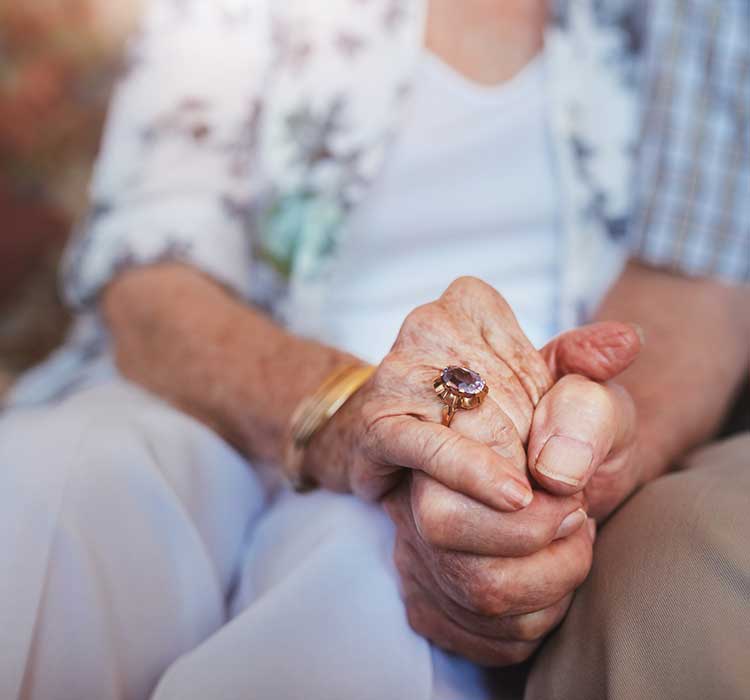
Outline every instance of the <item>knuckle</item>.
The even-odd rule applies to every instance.
[[[446,550],[438,550],[432,552],[433,558],[433,568],[436,574],[452,588],[462,588],[466,583],[463,579],[471,574],[471,568],[467,564],[468,555],[463,554]]]
[[[517,642],[480,640],[480,641],[463,645],[457,652],[466,659],[480,666],[491,668],[499,668],[516,665],[525,662],[533,652],[534,648]]]
[[[432,466],[434,475],[439,478],[439,471],[443,470],[452,452],[461,445],[463,438],[458,432],[446,431],[446,433],[439,433],[432,435],[422,444],[423,456],[423,462]]]
[[[523,470],[526,466],[526,454],[521,443],[526,440],[531,429],[534,413],[534,406],[522,384],[516,377],[512,377],[493,387],[493,401],[495,408],[493,429],[493,435],[496,446],[503,448],[503,454],[519,464]]]
[[[604,412],[611,413],[613,408],[612,397],[608,388],[604,385],[593,382],[589,382],[587,386],[586,393],[583,398],[588,402],[593,410],[598,410]]]
[[[420,635],[426,636],[428,628],[424,608],[420,605],[416,604],[412,601],[407,600],[405,604],[408,622],[411,628]]]
[[[412,507],[417,529],[424,542],[433,547],[448,547],[455,517],[455,507],[451,500],[442,489],[436,488],[431,480],[427,479],[415,480],[415,484],[412,494]]]
[[[484,617],[498,617],[504,615],[507,610],[507,602],[501,575],[494,574],[488,566],[481,564],[471,567],[471,576],[465,580],[466,603],[469,609],[473,612]]]
[[[501,649],[499,655],[498,664],[504,666],[512,666],[520,664],[528,660],[536,649],[536,644],[514,643],[505,643]]]
[[[394,437],[394,432],[401,430],[400,419],[389,414],[380,401],[376,400],[367,400],[361,408],[361,428],[359,432],[359,439],[358,446],[361,452],[376,462],[380,461],[388,451]]]
[[[419,635],[436,643],[443,640],[438,640],[435,633],[436,631],[433,618],[435,614],[418,596],[408,596],[405,602],[406,614],[408,623],[412,630]]]
[[[476,290],[480,290],[487,285],[476,277],[465,275],[453,280],[445,291],[450,294],[455,293],[462,294]]]
[[[491,584],[483,566],[477,563],[477,558],[471,555],[444,550],[434,552],[435,571],[451,592],[450,597],[456,602],[469,611],[484,616],[495,615],[494,609],[489,600],[490,596],[489,591]]]
[[[580,374],[567,374],[560,379],[558,383],[561,388],[572,391],[577,391],[581,388],[589,384],[594,383],[591,379]]]
[[[571,576],[571,582],[572,590],[575,590],[582,585],[587,578],[593,562],[593,550],[591,546],[588,542],[581,542],[577,552],[575,552],[575,564]]]
[[[547,614],[543,611],[524,615],[515,616],[510,622],[510,628],[509,633],[515,641],[530,642],[535,642],[544,638],[550,630],[551,624]]]
[[[565,381],[566,397],[568,400],[575,403],[579,409],[583,408],[599,413],[610,410],[612,406],[612,398],[609,390],[605,385],[598,383],[579,375],[571,375],[561,381]]]
[[[457,304],[475,304],[479,302],[493,309],[493,316],[499,314],[506,319],[512,312],[504,296],[491,285],[480,278],[468,275],[464,275],[457,278],[450,284],[443,295],[443,299],[447,299]]]
[[[393,561],[399,573],[403,577],[411,570],[411,556],[408,548],[405,544],[402,538],[398,537],[394,546]]]
[[[611,410],[616,414],[618,407],[621,412],[621,419],[633,426],[637,420],[637,408],[633,396],[624,386],[610,381],[606,386],[610,393]]]
[[[478,278],[471,276],[462,276],[455,279],[447,288],[441,297],[441,301],[462,309],[466,309],[469,303],[474,304],[479,300],[487,301],[489,297],[495,298],[500,296],[496,290],[488,284]]]
[[[500,597],[492,594],[488,589],[483,592],[475,596],[471,603],[472,612],[487,618],[498,617],[503,615],[506,610],[506,606]]]
[[[582,558],[581,565],[575,583],[576,583],[575,587],[577,588],[584,583],[588,576],[592,566],[593,560],[593,553],[590,548],[589,548]]]
[[[362,437],[363,442],[368,445],[374,446],[380,443],[383,438],[383,433],[385,426],[380,414],[380,407],[379,402],[371,399],[364,402],[361,408],[361,415],[364,426]]]
[[[511,458],[518,457],[514,448],[518,440],[518,434],[512,422],[505,412],[493,401],[490,405],[492,412],[491,441],[490,446],[501,449],[505,455]]]
[[[431,302],[416,307],[409,312],[402,323],[401,330],[399,336],[401,339],[415,337],[415,334],[421,334],[422,330],[429,327],[434,323],[436,310],[435,304]]]
[[[551,538],[550,528],[549,524],[544,522],[540,519],[532,519],[521,528],[514,535],[520,549],[529,552],[537,552],[547,545]]]

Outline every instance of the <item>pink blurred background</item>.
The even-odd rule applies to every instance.
[[[134,25],[144,0],[0,0],[0,393],[16,373],[41,359],[60,341],[68,320],[57,294],[56,267],[59,255],[70,229],[85,207],[87,182],[100,137],[107,101],[120,64],[124,42]]]

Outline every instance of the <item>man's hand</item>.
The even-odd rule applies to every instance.
[[[538,484],[551,493],[565,495],[579,492],[585,489],[590,515],[602,520],[639,485],[640,473],[638,454],[636,407],[631,397],[623,387],[607,379],[625,368],[619,366],[613,371],[611,355],[605,350],[627,346],[640,348],[641,343],[634,338],[635,331],[622,327],[610,326],[611,338],[606,342],[607,327],[600,323],[561,336],[541,350],[557,382],[540,402],[534,414],[528,449],[529,470]]]

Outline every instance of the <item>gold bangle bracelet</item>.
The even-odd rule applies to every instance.
[[[318,484],[311,478],[303,473],[303,466],[306,448],[314,437],[341,408],[352,395],[367,382],[377,368],[367,365],[347,365],[336,370],[328,376],[315,392],[301,401],[292,415],[285,456],[284,473],[291,486],[298,492],[307,492],[316,488]]]

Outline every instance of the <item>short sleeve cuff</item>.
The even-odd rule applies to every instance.
[[[88,219],[66,252],[62,269],[62,283],[65,300],[76,310],[89,310],[94,306],[106,285],[123,270],[168,262],[178,262],[193,266],[241,296],[247,295],[250,257],[248,237],[237,212],[232,211],[231,205],[202,200],[186,200],[181,198],[179,202],[166,203],[162,200],[149,205],[140,203],[129,212],[124,211],[126,204],[111,210],[102,205],[94,206]]]
[[[654,216],[648,225],[644,222],[637,222],[632,231],[630,251],[632,258],[648,265],[692,277],[708,277],[732,284],[750,284],[750,230],[732,234],[726,231],[718,231],[707,225],[685,227],[685,221],[676,215],[670,216],[660,211],[661,216]]]

